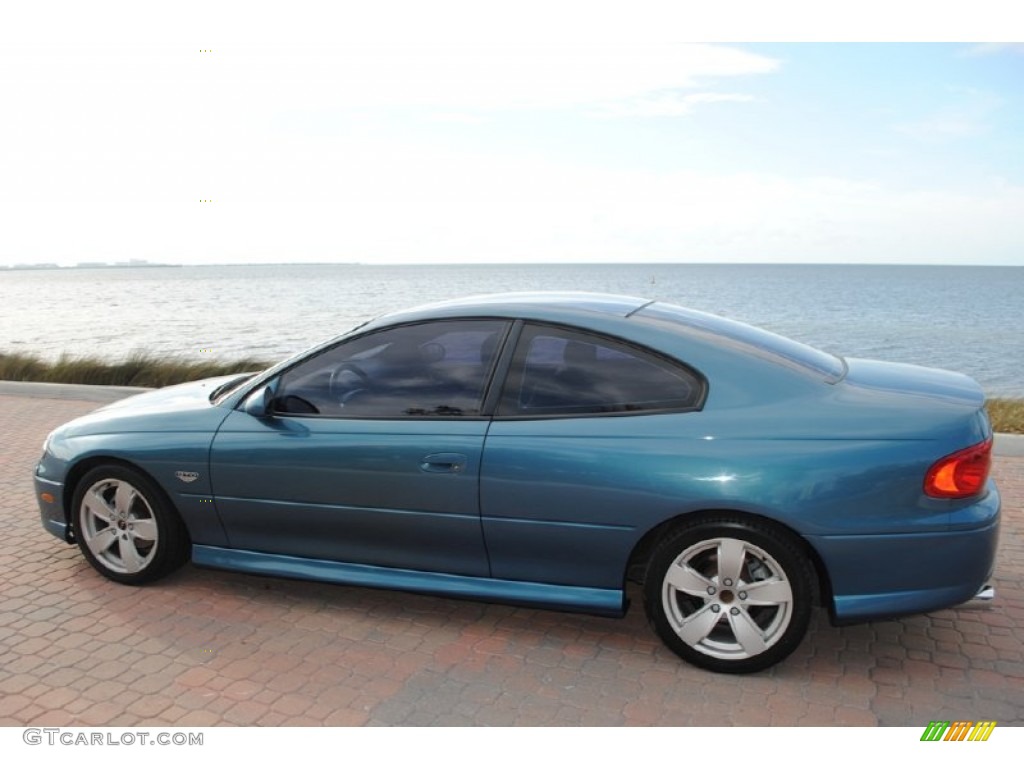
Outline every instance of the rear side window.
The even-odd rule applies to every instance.
[[[598,414],[614,414],[693,409],[699,406],[704,392],[703,381],[698,375],[681,364],[624,342],[575,330],[551,326],[527,325],[521,334],[506,381],[497,415],[502,417],[567,416]]]
[[[714,336],[720,343],[740,345],[764,357],[797,366],[822,377],[829,383],[834,383],[842,379],[845,374],[845,363],[840,358],[802,343],[757,327],[718,316],[659,302],[643,307],[637,314],[643,317],[648,317],[676,326],[680,326]]]

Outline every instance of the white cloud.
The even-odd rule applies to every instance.
[[[977,119],[967,115],[952,113],[934,115],[918,121],[898,124],[895,130],[918,139],[931,140],[953,139],[980,135],[986,131],[986,125]]]
[[[454,111],[559,108],[632,99],[660,91],[695,88],[707,80],[773,72],[779,67],[776,60],[728,46],[652,44],[587,45],[574,43],[554,45],[488,44],[471,45],[349,46],[339,50],[229,50],[213,55],[207,76],[220,86],[236,106],[282,108],[316,104],[348,109],[391,107],[425,107]]]
[[[677,117],[690,114],[698,105],[725,102],[747,102],[754,101],[755,97],[749,94],[704,92],[692,93],[671,92],[673,93],[654,94],[633,100],[609,104],[599,114],[615,117],[637,116],[642,117]]]
[[[939,110],[920,119],[898,124],[894,127],[897,131],[923,141],[943,141],[985,135],[990,129],[992,118],[1004,102],[1002,98],[992,93],[974,89],[959,88],[951,90],[951,103]]]
[[[5,120],[0,121],[0,200],[180,200],[250,197],[334,199],[349,186],[377,188],[379,178],[394,172],[417,178],[421,152],[397,146],[362,147],[331,140],[330,119],[349,126],[384,109],[409,109],[427,121],[477,121],[498,110],[619,107],[619,114],[680,115],[705,102],[747,100],[741,93],[678,92],[706,81],[774,71],[777,61],[732,47],[707,45],[512,45],[507,43],[493,46],[393,45],[352,45],[338,49],[180,49],[111,48],[11,49],[0,54],[0,103],[5,104]],[[409,167],[396,172],[393,158],[404,155]]]
[[[961,0],[860,0],[855,4],[822,3],[818,0],[731,0],[727,3],[683,3],[676,0],[632,0],[628,3],[587,0],[517,0],[513,3],[481,2],[477,0],[376,0],[371,3],[354,0],[292,0],[286,5],[268,0],[177,0],[172,8],[131,0],[50,0],[34,3],[8,3],[0,30],[0,44],[18,45],[37,40],[53,45],[117,46],[129,41],[148,46],[196,42],[196,48],[206,45],[349,45],[384,39],[403,46],[429,40],[448,45],[473,40],[512,40],[549,43],[670,40],[747,41],[990,40],[1013,35],[1018,14],[1016,0],[974,0],[966,14]]]
[[[1004,53],[1014,53],[1020,55],[1024,55],[1024,43],[998,42],[988,42],[969,46],[961,51],[960,55],[968,57],[976,57],[998,55]]]

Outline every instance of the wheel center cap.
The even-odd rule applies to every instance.
[[[734,593],[730,590],[722,590],[719,594],[719,598],[720,602],[727,604],[732,602],[734,599]]]

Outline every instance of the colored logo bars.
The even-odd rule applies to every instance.
[[[976,723],[971,721],[931,721],[921,736],[921,741],[987,741],[992,732],[997,724],[996,721],[980,721]]]

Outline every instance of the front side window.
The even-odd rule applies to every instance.
[[[566,328],[527,325],[520,337],[502,396],[498,415],[507,417],[562,416],[694,409],[700,405],[705,390],[701,378],[683,365],[627,343]]]
[[[503,321],[482,320],[478,321],[443,321],[402,326],[368,334],[338,344],[297,365],[283,374],[272,407],[279,413],[361,418],[472,417],[480,414],[485,388],[507,327]]]

